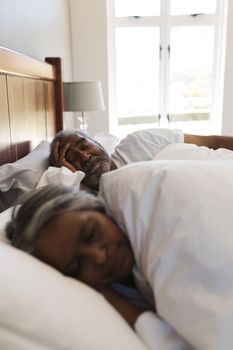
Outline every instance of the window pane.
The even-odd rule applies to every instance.
[[[158,117],[159,101],[159,91],[158,87],[159,67],[159,29],[152,27],[146,28],[142,27],[124,28],[116,28],[116,107],[118,119],[120,125],[146,123],[152,123],[156,121]]]
[[[130,16],[158,16],[160,13],[160,0],[116,0],[114,1],[115,5],[115,16],[119,17]]]
[[[198,13],[204,13],[206,14],[215,13],[216,9],[216,0],[171,0],[171,14],[174,15],[188,15]]]
[[[185,27],[173,28],[171,32],[170,82],[169,91],[169,113],[172,122],[180,121],[201,120],[209,119],[211,100],[211,94],[213,74],[213,60],[214,38],[214,28],[209,26],[198,27]]]

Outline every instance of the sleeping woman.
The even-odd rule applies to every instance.
[[[96,197],[88,193],[64,186],[52,185],[48,185],[36,191],[25,201],[21,207],[15,209],[12,217],[12,221],[7,225],[7,234],[13,245],[32,254],[60,271],[64,274],[75,278],[103,292],[108,289],[102,288],[126,279],[131,275],[134,264],[135,264],[133,252],[127,237],[119,227],[111,218],[106,215],[106,211],[102,202]],[[134,321],[130,318],[130,324],[133,325]],[[132,307],[137,316],[138,312]],[[127,310],[125,310],[126,314],[124,315],[127,319]]]
[[[22,205],[14,209],[11,222],[7,224],[7,234],[13,245],[35,256],[59,270],[64,274],[75,278],[99,290],[139,334],[150,349],[197,349],[210,350],[222,348],[231,349],[233,338],[232,324],[233,318],[233,240],[229,239],[233,225],[232,206],[233,180],[233,161],[167,161],[153,161],[132,164],[102,176],[98,198],[88,193],[59,185],[50,185],[36,191],[28,197]],[[154,311],[146,311],[131,304],[111,289],[111,283],[123,281],[133,281]]]
[[[111,303],[133,328],[138,318],[144,311],[155,316],[154,312],[145,310],[129,302],[110,287],[113,282],[132,283],[133,279],[132,273],[135,263],[134,255],[128,237],[106,212],[103,202],[95,196],[86,192],[59,185],[48,185],[33,192],[26,198],[22,205],[14,208],[11,221],[7,225],[6,229],[8,237],[14,246],[27,252],[54,267],[66,275],[77,279],[93,287],[103,294],[107,300]],[[155,326],[167,335],[172,336],[179,349],[185,349],[183,340],[179,338],[171,327],[164,323],[157,318]],[[155,344],[152,340],[152,346],[148,344],[149,348],[153,349]],[[164,343],[168,342],[164,338]]]

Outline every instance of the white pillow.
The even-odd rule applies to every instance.
[[[100,132],[101,133],[97,133],[94,137],[95,140],[102,145],[109,155],[111,155],[114,151],[116,146],[119,142],[119,138],[116,136],[112,134],[108,133]]]
[[[8,191],[12,189],[18,189],[22,191],[22,193],[34,189],[42,174],[48,167],[48,159],[50,152],[50,143],[46,141],[42,141],[34,150],[24,157],[12,163],[3,164],[0,168],[0,191],[4,192]]]
[[[63,166],[59,168],[50,166],[42,175],[37,184],[36,188],[42,187],[47,185],[50,184],[60,184],[64,185],[68,187],[75,187],[78,189],[80,188],[80,184],[85,175],[85,173],[81,171],[72,172],[72,171],[67,168]]]
[[[37,350],[41,349],[52,350],[72,350],[76,349],[85,350],[115,350],[124,349],[147,350],[137,336],[123,319],[99,293],[80,282],[64,276],[59,272],[28,254],[14,248],[8,244],[0,242],[0,349],[9,350]],[[9,218],[11,209],[0,215],[0,222],[2,227]]]
[[[22,194],[23,193],[22,190],[15,188],[14,188],[4,192],[0,191],[0,212],[1,212],[12,206],[15,202]]]
[[[11,217],[11,215],[13,207],[11,207],[1,213],[0,216],[0,243],[1,241],[5,242],[9,242],[8,241],[6,237],[5,231],[5,227],[8,221],[10,221]]]
[[[214,161],[151,161],[132,164],[103,175],[101,179],[99,196],[103,198],[110,214],[128,234],[136,257],[140,285],[143,293],[153,291],[159,315],[179,333],[193,348],[207,350],[232,349],[233,339],[233,214],[232,206],[233,200],[233,160],[216,160]]]

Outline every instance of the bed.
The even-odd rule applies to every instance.
[[[17,53],[1,48],[0,52],[1,104],[0,110],[1,126],[0,159],[0,192],[3,210],[0,216],[0,348],[5,350],[74,349],[89,350],[126,349],[143,350],[147,349],[170,350],[174,349],[231,350],[233,342],[233,242],[232,234],[233,220],[232,210],[233,194],[233,160],[205,161],[159,160],[132,164],[102,176],[99,195],[105,203],[109,213],[129,236],[134,249],[142,285],[147,287],[145,293],[151,289],[153,301],[155,300],[159,316],[149,311],[142,314],[135,324],[137,335],[100,294],[83,284],[62,274],[31,256],[10,246],[5,237],[4,227],[10,216],[12,201],[21,194],[34,188],[48,167],[49,142],[56,132],[62,129],[62,88],[61,63],[58,58],[46,59],[46,64]]]
[[[67,350],[81,349],[85,350],[124,349],[145,350],[145,346],[139,338],[119,315],[100,294],[79,282],[64,276],[58,272],[34,258],[10,246],[5,237],[4,227],[10,217],[11,205],[22,194],[34,188],[41,175],[48,168],[49,142],[57,132],[63,128],[63,112],[62,69],[60,58],[47,58],[42,62],[22,54],[0,47],[0,170],[0,236],[0,348],[6,350],[69,349]]]
[[[23,192],[20,185],[14,184],[16,171],[21,167],[21,173],[25,172],[26,165],[22,169],[23,162],[29,159],[24,157],[43,141],[50,141],[56,133],[63,128],[63,116],[62,81],[61,76],[62,70],[60,58],[45,58],[46,62],[41,62],[19,53],[0,47],[0,102],[0,118],[1,122],[0,137],[0,165],[11,163],[10,166],[2,168],[0,176],[1,180],[0,207],[1,211],[5,209],[12,204],[15,199]],[[30,174],[31,178],[40,176],[39,164],[36,163],[34,173]],[[25,159],[21,163],[16,161],[21,159]],[[47,142],[43,142],[44,150]]]
[[[34,59],[7,49],[0,47],[1,66],[0,67],[0,91],[1,103],[0,107],[1,129],[0,156],[0,164],[16,161],[17,159],[21,158],[38,145],[41,140],[49,140],[53,137],[55,133],[63,128],[63,109],[61,71],[61,58],[45,58],[46,62],[40,62]]]

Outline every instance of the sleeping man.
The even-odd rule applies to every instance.
[[[6,230],[13,245],[30,253],[69,276],[76,278],[99,290],[134,328],[149,349],[171,350],[198,349],[203,350],[232,349],[233,339],[233,244],[232,236],[233,218],[232,212],[233,188],[233,160],[199,161],[161,161],[155,160],[131,164],[101,176],[99,193],[97,197],[86,192],[62,186],[51,185],[38,190],[28,198],[20,208],[16,208]],[[133,280],[146,300],[152,306],[152,311],[145,311],[129,303],[113,291],[109,286],[114,282]]]
[[[183,134],[180,130],[164,129],[148,129],[135,132],[122,139],[115,149],[114,153],[109,156],[101,145],[88,135],[77,129],[63,130],[57,134],[51,144],[50,165],[58,167],[64,166],[73,171],[82,170],[85,174],[82,184],[93,191],[98,192],[100,178],[102,174],[121,167],[127,164],[143,161],[157,159],[196,159],[200,160],[215,159],[227,159],[233,157],[233,153],[228,150],[233,150],[233,137],[225,136],[204,136],[187,134]]]

